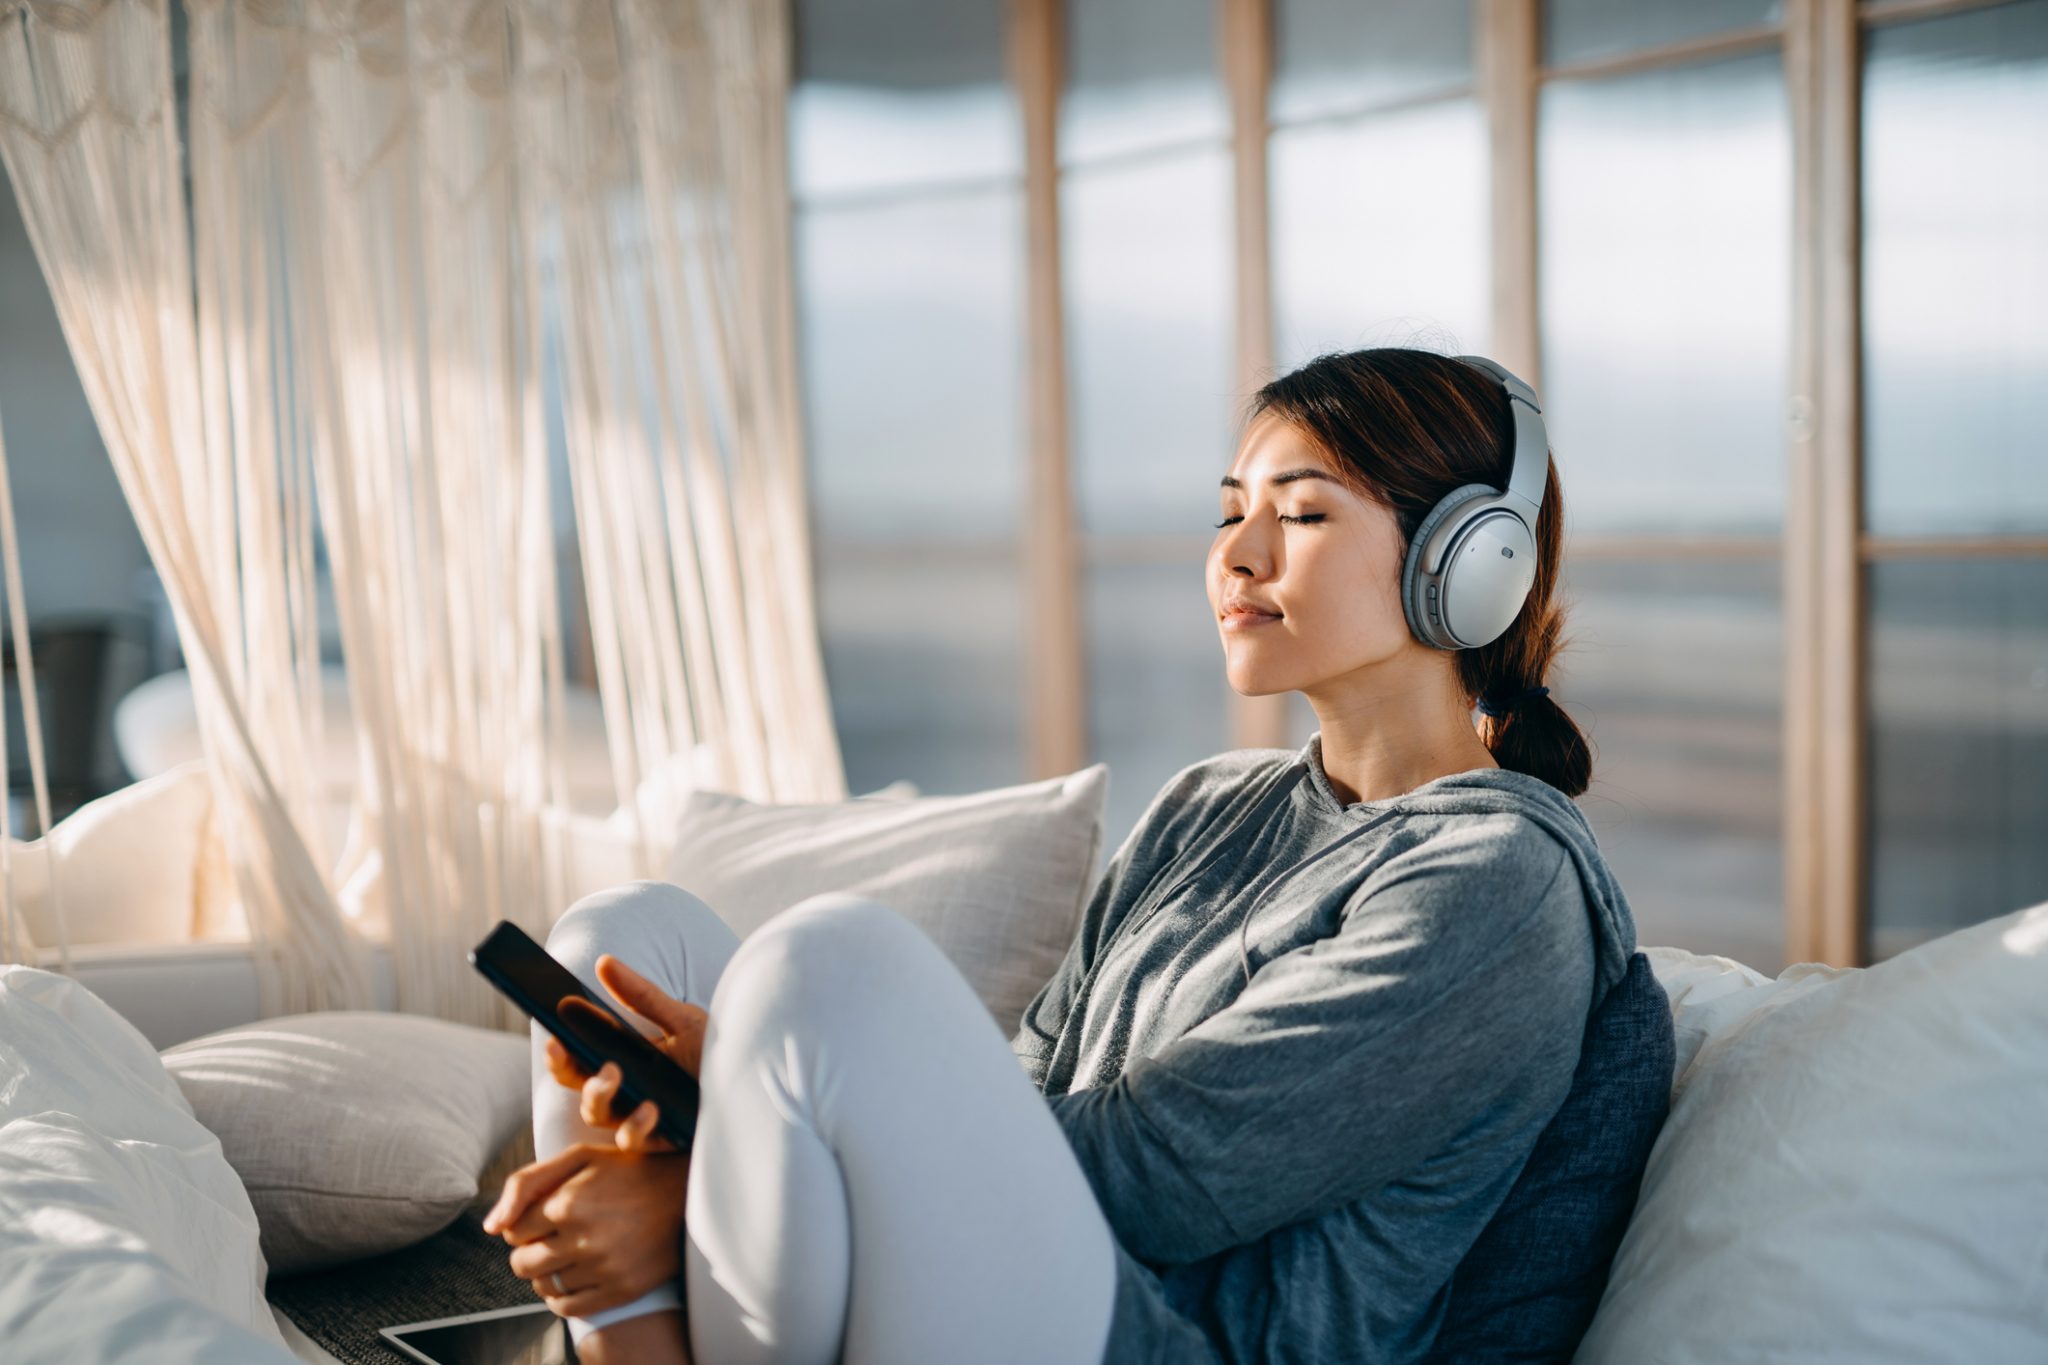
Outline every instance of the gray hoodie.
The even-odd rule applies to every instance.
[[[1576,805],[1544,781],[1501,768],[1454,773],[1387,800],[1342,804],[1328,785],[1317,735],[1299,750],[1234,750],[1197,763],[1169,780],[1109,862],[1064,962],[1027,1010],[1013,1047],[1060,1121],[1119,1244],[1117,1297],[1105,1362],[1399,1362],[1421,1358],[1438,1330],[1453,1270],[1502,1201],[1571,1081],[1587,1016],[1623,973],[1635,945],[1631,910]]]

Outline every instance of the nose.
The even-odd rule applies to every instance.
[[[1247,515],[1243,520],[1225,528],[1213,552],[1226,574],[1255,579],[1269,576],[1272,570],[1272,555],[1264,517]]]

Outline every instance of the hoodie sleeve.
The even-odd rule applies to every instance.
[[[1263,751],[1239,750],[1204,759],[1179,771],[1161,787],[1113,855],[1090,893],[1078,929],[1058,968],[1027,1007],[1010,1046],[1034,1084],[1043,1090],[1050,1059],[1099,950],[1152,883],[1190,844],[1192,835],[1206,823],[1216,794],[1241,789],[1244,768],[1261,757]]]
[[[1501,1178],[1501,1163],[1519,1164],[1570,1086],[1594,981],[1593,928],[1571,859],[1560,844],[1529,822],[1481,820],[1445,831],[1389,858],[1354,893],[1337,934],[1266,961],[1236,1000],[1106,1086],[1049,1100],[1120,1242],[1141,1259],[1160,1265],[1197,1260],[1355,1201],[1392,1182],[1411,1180],[1463,1190]]]

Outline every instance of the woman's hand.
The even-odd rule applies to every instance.
[[[611,954],[603,954],[595,965],[600,982],[623,1007],[655,1024],[663,1032],[648,1041],[692,1076],[698,1075],[708,1016],[700,1007],[676,1000]],[[613,1114],[612,1103],[621,1078],[617,1064],[608,1062],[594,1074],[586,1072],[552,1035],[544,1044],[551,1072],[563,1086],[581,1091],[580,1110],[583,1121],[594,1127],[614,1129],[616,1146],[631,1152],[673,1151],[673,1144],[654,1131],[659,1116],[656,1104],[646,1100],[623,1120]],[[562,1009],[594,1008],[573,997]]]
[[[497,1203],[484,1220],[484,1228],[514,1247],[509,1260],[514,1273],[529,1281],[556,1316],[581,1317],[629,1302],[681,1273],[680,1248],[689,1165],[687,1153],[633,1152],[588,1142],[570,1147],[545,1160],[527,1165],[509,1177]]]

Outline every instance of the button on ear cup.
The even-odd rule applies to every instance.
[[[1498,498],[1500,490],[1485,483],[1473,483],[1455,489],[1436,504],[1417,527],[1404,560],[1401,584],[1404,613],[1412,634],[1419,642],[1441,649],[1459,649],[1458,641],[1446,632],[1443,623],[1443,599],[1447,589],[1422,571],[1433,538],[1449,539],[1459,529],[1452,520],[1479,500]]]

